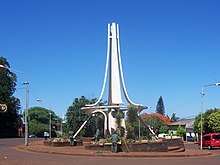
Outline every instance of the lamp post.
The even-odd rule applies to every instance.
[[[51,138],[51,134],[52,130],[51,131],[52,121],[52,117],[51,106],[48,102],[49,108],[49,112],[50,110],[49,115],[50,115],[49,118],[49,138]],[[45,100],[40,99],[35,100],[39,102],[43,101]]]
[[[140,139],[140,119],[139,121],[139,141]],[[140,113],[137,115],[140,116]]]
[[[203,121],[202,119],[203,113],[202,115],[204,107],[203,102],[203,97],[205,96],[204,92],[204,88],[210,86],[220,86],[220,83],[216,83],[212,84],[204,85],[201,90],[201,116],[200,114],[201,118],[200,120],[201,124],[200,127],[201,125],[200,132],[200,148],[202,151],[202,147],[203,141],[202,143],[203,131],[203,123],[202,125]]]
[[[25,145],[28,146],[28,116],[29,100],[29,83],[26,78],[26,82],[22,83],[26,86],[26,103],[25,118],[25,122],[24,120],[25,128]],[[5,67],[4,65],[0,65],[1,68],[14,72],[17,72],[23,74],[24,76],[25,78],[25,76],[24,72],[17,70]]]
[[[49,129],[50,127],[49,132],[50,130],[50,136],[49,134],[51,140],[51,119],[52,113],[50,111],[49,115],[50,113],[50,124]]]

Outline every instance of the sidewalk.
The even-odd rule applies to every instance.
[[[112,153],[109,151],[100,151],[86,150],[85,151],[84,146],[79,146],[57,147],[47,146],[43,145],[43,141],[39,141],[37,142],[29,143],[29,146],[25,146],[25,145],[18,146],[18,148],[23,150],[35,152],[44,153],[58,154],[65,155],[79,156],[94,157],[134,157],[132,158],[139,157],[147,158],[154,157],[184,157],[203,156],[207,156],[212,154],[211,152],[202,150],[187,150],[184,152],[124,152]]]

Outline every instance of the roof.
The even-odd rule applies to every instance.
[[[194,126],[194,124],[195,118],[190,118],[192,119],[182,119],[176,122],[174,122],[168,125],[177,126],[185,126],[187,128],[193,128]]]

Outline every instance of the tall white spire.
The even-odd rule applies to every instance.
[[[118,33],[116,25],[116,23],[112,23],[109,30],[110,32],[110,37],[109,35],[110,43],[110,65],[109,88],[109,93],[108,104],[111,105],[123,104],[121,95],[120,80],[119,64],[118,43]]]
[[[108,24],[108,42],[107,55],[105,73],[104,80],[101,93],[99,98],[96,103],[86,106],[96,106],[101,100],[103,96],[106,83],[107,76],[108,70],[110,67],[109,73],[109,78],[108,101],[108,105],[116,105],[123,104],[122,98],[121,87],[122,86],[125,97],[129,104],[140,106],[140,104],[136,104],[131,101],[127,93],[127,92],[124,81],[122,66],[121,60],[120,49],[119,30],[118,24],[114,23],[110,24]],[[110,62],[110,66],[109,68],[108,66]]]
[[[124,106],[120,104],[124,104],[122,100],[122,94],[121,87],[123,90],[123,92],[126,99],[129,104],[133,105],[138,106],[143,109],[144,108],[142,105],[133,103],[130,99],[127,93],[124,81],[122,66],[120,51],[119,29],[119,28],[118,24],[114,23],[110,24],[108,24],[108,41],[107,52],[106,63],[104,79],[101,93],[99,98],[96,103],[88,105],[85,105],[87,106],[80,109],[84,110],[91,115],[98,112],[103,113],[103,114],[105,118],[105,136],[109,131],[110,135],[114,129],[115,131],[117,127],[115,120],[115,113],[117,112],[124,113],[123,109],[124,110],[126,110],[127,106]],[[106,106],[99,106],[98,104],[101,100],[103,96],[106,84],[107,76],[109,72],[108,100],[108,105]],[[121,126],[125,127],[125,121],[123,117]],[[75,135],[73,136],[76,136],[78,132],[82,129],[83,125],[82,125]],[[88,120],[83,123],[85,124]]]

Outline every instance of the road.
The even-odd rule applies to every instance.
[[[113,158],[95,157],[89,158],[64,155],[48,154],[42,153],[26,152],[28,151],[19,150],[16,146],[24,143],[24,139],[0,139],[0,165],[57,165],[101,165],[105,164],[106,165],[112,165],[112,164],[116,165],[120,164],[121,165],[133,165],[131,164],[146,165],[150,164],[157,165],[200,165],[220,165],[220,149],[210,150],[213,154],[212,156],[196,157],[192,157],[174,158],[176,157],[168,158]],[[194,149],[198,147],[193,144],[186,144],[184,147]],[[37,140],[43,140],[41,139],[30,139],[30,142]]]

